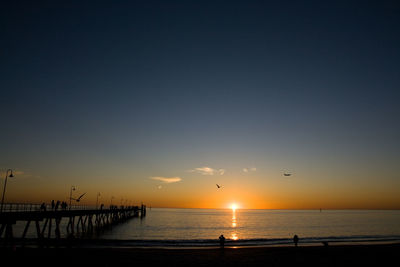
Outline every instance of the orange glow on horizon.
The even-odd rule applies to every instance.
[[[351,184],[339,185],[333,182],[312,183],[312,179],[308,177],[292,179],[270,179],[266,185],[263,180],[247,179],[245,183],[241,176],[230,176],[228,180],[222,181],[223,186],[218,188],[207,179],[185,179],[181,181],[169,184],[162,184],[160,189],[158,182],[151,179],[144,179],[143,184],[134,182],[127,186],[128,182],[124,181],[111,183],[108,179],[100,182],[94,187],[92,181],[83,181],[71,180],[67,177],[57,180],[52,180],[48,177],[38,178],[20,174],[8,181],[5,203],[49,203],[53,200],[68,201],[71,184],[77,185],[76,195],[86,193],[79,204],[89,206],[104,204],[107,208],[111,203],[118,205],[139,205],[143,202],[147,207],[160,208],[181,208],[226,209],[238,212],[238,209],[294,209],[298,210],[307,209],[400,209],[400,201],[399,186],[388,187],[374,184],[360,188],[354,188]],[[101,192],[100,198],[96,196]]]

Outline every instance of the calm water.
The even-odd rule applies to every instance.
[[[222,233],[227,239],[228,243],[241,245],[280,244],[292,242],[292,238],[295,233],[301,238],[301,242],[308,243],[326,241],[374,241],[393,240],[400,241],[400,211],[342,210],[317,211],[311,210],[299,211],[277,210],[235,210],[177,209],[152,209],[147,211],[147,216],[142,219],[137,218],[115,227],[102,235],[100,239],[109,239],[130,240],[132,244],[153,245],[179,244],[184,245],[213,245]]]
[[[252,245],[286,244],[292,243],[292,238],[296,233],[300,238],[300,243],[309,243],[325,241],[333,242],[370,241],[395,241],[400,242],[400,211],[350,210],[328,210],[324,211],[314,210],[292,211],[286,210],[222,210],[192,209],[148,209],[145,218],[134,218],[125,223],[114,226],[99,236],[98,239],[108,240],[107,245],[118,240],[118,245],[135,246],[216,246],[218,237],[222,234],[227,238],[227,245],[243,246]],[[18,223],[14,228],[15,236],[21,236],[25,223]],[[33,224],[28,230],[28,237],[36,238],[35,228]],[[62,236],[66,236],[65,232],[67,219],[61,221]]]

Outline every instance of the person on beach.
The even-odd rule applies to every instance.
[[[219,238],[220,246],[221,250],[222,249],[224,248],[225,238],[222,234]]]
[[[293,239],[295,246],[296,248],[299,240],[299,239],[297,235],[294,235]]]

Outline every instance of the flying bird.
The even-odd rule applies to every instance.
[[[293,174],[289,173],[284,173],[284,176],[291,176]]]
[[[76,199],[74,198],[70,198],[72,199],[76,201],[76,202],[80,202],[81,198],[86,194],[86,192],[80,196]]]
[[[217,184],[216,185],[218,189],[222,187],[221,186]]]

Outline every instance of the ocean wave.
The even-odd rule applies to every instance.
[[[178,240],[121,240],[101,239],[97,239],[96,242],[99,245],[103,244],[119,246],[138,247],[210,247],[219,246],[219,241],[215,239],[200,239]],[[377,236],[368,235],[364,236],[339,236],[317,237],[300,237],[299,244],[313,244],[325,242],[333,243],[364,242],[400,242],[400,236]],[[258,239],[250,239],[226,240],[225,246],[230,247],[260,246],[277,245],[288,245],[293,243],[292,238],[273,238],[271,239],[262,238]]]

